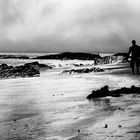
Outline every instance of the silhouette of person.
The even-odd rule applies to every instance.
[[[139,62],[140,52],[140,48],[137,44],[136,46],[136,41],[134,40],[132,40],[132,45],[129,49],[128,55],[129,57],[131,53],[131,57],[130,66],[132,70],[133,75],[134,73],[134,67],[136,63],[137,73],[139,73]]]

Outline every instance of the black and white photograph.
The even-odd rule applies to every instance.
[[[0,0],[0,140],[140,140],[140,47],[140,0]]]

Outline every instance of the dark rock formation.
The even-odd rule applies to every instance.
[[[0,55],[0,59],[29,59],[29,57],[25,55]]]
[[[12,67],[14,66],[9,66],[6,64],[4,64],[0,65],[0,78],[9,78],[24,77],[30,77],[39,76],[40,74],[39,70],[40,71],[41,70],[45,70],[49,68],[49,69],[52,68],[48,66],[43,64],[39,64],[38,62],[34,62],[30,63],[27,63],[23,65]]]
[[[77,69],[65,70],[61,73],[70,73],[68,74],[75,73],[84,73],[97,72],[104,72],[104,69],[103,69],[96,67],[92,67],[94,68],[89,68]]]
[[[135,87],[134,85],[130,88],[128,88],[124,87],[119,89],[113,90],[109,90],[109,87],[107,86],[105,86],[100,89],[95,91],[93,90],[91,94],[87,96],[87,99],[92,100],[90,99],[98,98],[107,97],[105,96],[120,97],[122,93],[123,94],[139,94],[140,92],[140,87]]]
[[[78,67],[85,66],[83,64],[72,64],[76,67]]]
[[[100,89],[95,91],[93,89],[92,94],[88,95],[87,98],[87,99],[98,98],[105,97],[109,95],[110,93],[109,88],[108,90],[108,86],[105,86]]]
[[[67,60],[71,60],[75,59],[82,60],[94,60],[96,57],[98,59],[102,57],[98,54],[85,53],[81,53],[77,52],[79,53],[69,52],[63,52],[65,53],[56,54],[41,56],[39,56],[32,59],[54,59]]]
[[[1,65],[0,66],[0,78],[9,78],[24,77],[28,77],[39,76],[40,72],[39,74],[39,71],[30,66],[28,66],[28,67],[24,65],[20,66],[12,67],[14,66],[8,66],[7,64],[3,64]]]
[[[52,67],[50,66],[44,65],[46,64],[41,64],[37,61],[30,63],[26,63],[25,66],[28,67],[33,67],[35,69],[39,71],[47,70],[48,69],[52,69]]]

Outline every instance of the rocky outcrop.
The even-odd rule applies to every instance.
[[[30,63],[26,63],[25,66],[28,67],[33,67],[35,69],[39,71],[43,71],[48,69],[52,69],[52,67],[44,64],[41,64],[37,61]]]
[[[128,56],[128,54],[126,53],[116,53],[118,54],[114,54],[111,58],[111,63],[115,63],[113,62],[117,63],[116,62],[120,63],[124,63],[128,62],[128,58],[127,60]]]
[[[0,59],[29,59],[29,57],[25,55],[0,55]]]
[[[70,74],[75,73],[80,73],[78,74],[83,73],[97,72],[104,72],[104,69],[103,69],[96,67],[92,67],[94,68],[89,68],[77,69],[65,70],[61,73],[66,73]]]
[[[39,76],[40,74],[40,70],[44,70],[52,68],[48,66],[43,64],[39,64],[38,62],[33,62],[31,63],[27,63],[23,65],[12,67],[14,66],[9,66],[6,64],[4,64],[0,65],[0,78],[9,78],[24,77],[32,77]]]
[[[83,64],[73,64],[73,66],[77,67],[81,67],[85,65]]]
[[[127,62],[127,60],[128,54],[126,53],[118,53],[116,54],[103,57],[100,56],[100,54],[84,53],[76,52],[78,53],[74,52],[76,53],[72,52],[63,52],[65,53],[55,54],[48,55],[42,56],[40,56],[32,58],[33,59],[51,59],[66,60],[71,60],[75,59],[80,60],[94,60],[96,66],[96,64],[102,64],[117,63],[123,63]],[[77,66],[79,65],[74,65]]]
[[[24,65],[14,67],[12,66],[8,66],[7,64],[4,64],[0,65],[0,78],[9,78],[24,77],[30,77],[39,76],[40,72],[39,74],[39,71],[30,66],[28,66],[28,67]]]
[[[105,96],[120,97],[122,93],[123,94],[139,94],[140,92],[140,87],[135,87],[134,85],[129,88],[124,87],[119,89],[113,90],[109,90],[109,87],[107,86],[105,86],[100,89],[95,91],[94,89],[91,94],[87,96],[87,99],[92,100],[90,99],[98,98],[107,97]]]
[[[129,61],[127,60],[128,54],[127,53],[118,53],[110,56],[106,56],[98,59],[95,59],[95,65],[100,64],[104,64],[117,63],[125,63]]]
[[[71,60],[75,59],[82,60],[94,60],[95,58],[98,59],[102,57],[98,54],[86,53],[81,53],[77,52],[79,53],[69,52],[63,52],[65,53],[56,54],[41,56],[39,56],[32,59],[52,59],[67,60]]]

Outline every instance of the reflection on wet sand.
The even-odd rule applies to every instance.
[[[7,99],[8,104],[5,108],[5,115],[0,121],[1,121],[0,132],[0,136],[2,140],[36,140],[46,138],[53,135],[54,136],[59,136],[61,135],[65,137],[67,135],[72,135],[77,133],[77,129],[81,128],[84,129],[88,124],[89,126],[90,121],[93,120],[92,115],[93,117],[92,113],[94,113],[94,116],[103,114],[103,116],[108,115],[108,111],[104,111],[109,109],[110,104],[110,100],[108,99],[97,99],[90,103],[87,101],[85,104],[82,99],[81,102],[73,104],[72,107],[66,106],[65,109],[66,112],[61,111],[61,107],[56,110],[57,114],[56,115],[54,111],[55,118],[54,120],[50,117],[52,116],[46,113],[49,111],[49,105],[47,108],[43,108],[42,107],[37,100],[33,95],[28,93],[32,90],[29,84],[25,82],[25,88],[13,88],[13,90],[6,95],[6,100],[4,101],[5,103]],[[71,126],[69,123],[68,125],[62,124],[60,130],[58,130],[57,121],[59,122],[59,118],[61,115],[61,120],[65,122],[67,119],[66,115],[69,108],[70,110],[70,114],[75,116],[79,116],[77,119],[73,118]],[[60,102],[56,102],[58,106],[62,104],[62,106],[64,105],[61,100]],[[55,107],[57,106],[51,106],[52,111],[57,108]],[[47,103],[47,102],[42,104],[45,107]],[[48,124],[48,120],[52,120],[51,119],[53,120],[49,123]],[[84,116],[90,115],[91,113],[91,116],[87,117]],[[56,130],[54,127],[53,129],[55,123]],[[69,116],[69,119],[73,117]],[[23,87],[21,83],[20,83],[22,87]]]
[[[91,101],[93,102],[95,110],[99,111],[100,110],[102,112],[111,112],[114,113],[112,111],[116,110],[118,108],[117,104],[116,106],[111,104],[111,102],[109,98],[101,98],[97,99],[92,99]]]
[[[23,88],[20,89],[14,88],[9,93],[10,95],[7,94],[5,98],[6,98],[4,102],[7,102],[7,106],[4,107],[4,109],[3,113],[5,114],[0,120],[1,124],[0,125],[0,139],[3,140],[36,140],[36,139],[45,137],[45,132],[46,132],[44,124],[45,120],[42,113],[41,109],[39,108],[38,107],[35,100],[30,96],[29,95],[30,87],[25,81],[25,89]],[[9,83],[9,87],[10,89],[10,85]]]
[[[93,99],[91,100],[93,103],[95,107],[101,107],[108,108],[108,107],[110,104],[110,99],[104,98],[100,98],[98,99]]]
[[[108,117],[112,115],[117,108],[117,106],[115,106],[111,105],[111,102],[109,98],[100,98],[96,99],[93,99],[88,102],[92,103],[92,107],[95,109],[90,116],[90,118],[89,118],[85,121],[89,121],[91,123],[91,127],[95,124],[102,121],[103,120]],[[75,136],[71,137],[68,139],[66,140],[94,140],[94,139],[96,140],[97,138],[98,137],[94,136],[94,133],[91,133],[86,130],[87,126],[86,128],[86,125],[84,129],[80,129],[79,127],[79,134],[78,132]],[[104,127],[106,126],[101,126]]]

